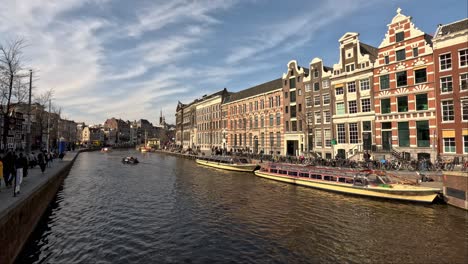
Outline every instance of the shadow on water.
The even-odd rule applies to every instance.
[[[52,226],[54,222],[53,215],[59,213],[60,213],[60,204],[62,200],[63,184],[58,188],[59,189],[52,201],[47,207],[46,211],[44,213],[41,217],[36,227],[29,237],[24,246],[23,249],[17,257],[15,261],[16,264],[31,263],[38,261],[41,254],[44,249],[42,248],[47,246],[47,235],[51,230]]]

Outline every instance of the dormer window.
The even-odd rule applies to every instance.
[[[349,72],[354,71],[354,64],[355,63],[346,65],[346,72]]]
[[[314,72],[314,78],[318,78],[319,77],[319,73],[317,69],[315,69]]]
[[[404,40],[404,32],[400,32],[396,33],[396,42],[400,42]]]

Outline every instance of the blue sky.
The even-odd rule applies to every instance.
[[[144,118],[156,123],[162,108],[168,122],[173,122],[177,100],[187,103],[198,97],[226,88],[231,91],[237,91],[281,77],[289,61],[295,59],[300,65],[307,66],[314,57],[321,57],[329,67],[338,62],[338,39],[347,32],[358,32],[362,42],[376,46],[383,40],[388,24],[395,15],[399,6],[403,14],[412,16],[416,26],[428,34],[433,34],[438,24],[449,23],[466,17],[468,8],[465,0],[446,0],[442,1],[422,0],[405,1],[389,0],[352,0],[305,1],[255,0],[194,1],[174,0],[167,1],[145,0],[1,0],[0,5],[0,43],[22,36],[28,44],[24,51],[25,66],[36,71],[35,94],[53,88],[55,104],[62,107],[63,117],[92,124],[103,123],[108,117],[119,117],[125,120]]]

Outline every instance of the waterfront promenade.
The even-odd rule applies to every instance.
[[[21,187],[20,194],[15,197],[13,195],[13,187],[7,189],[2,181],[0,189],[0,243],[2,246],[0,253],[0,263],[11,263],[19,252],[38,222],[51,200],[55,195],[78,153],[78,151],[67,152],[63,160],[55,159],[46,169],[43,174],[38,166],[28,170],[28,176],[24,178]]]

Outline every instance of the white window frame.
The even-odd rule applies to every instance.
[[[344,123],[342,124],[338,124],[336,125],[337,137],[337,143],[342,144],[346,144],[346,127]],[[342,130],[339,129],[339,127],[342,127]]]
[[[463,153],[468,153],[468,148],[464,148],[466,147],[464,146],[468,144],[468,135],[464,135],[463,138]],[[466,141],[465,139],[466,137]]]
[[[456,153],[456,142],[455,138],[443,138],[443,149],[444,153]],[[447,149],[446,142],[450,144],[451,143],[453,143],[453,151],[447,151]],[[449,148],[452,148],[451,144],[450,146],[449,144]],[[452,139],[454,140],[449,140]]]
[[[322,83],[322,89],[329,88],[329,83],[330,83],[328,79],[327,80],[323,80]]]
[[[352,82],[348,82],[346,86],[347,86],[347,93],[356,93],[357,89],[356,88],[356,82],[354,81],[350,81]],[[350,91],[350,88],[353,88],[354,90],[355,91]]]
[[[344,93],[344,86],[339,87],[335,88],[335,95],[337,96],[345,94]],[[337,93],[338,89],[341,89],[342,91],[342,93],[337,94],[339,93]]]
[[[453,79],[452,75],[448,75],[444,76],[441,76],[439,80],[440,84],[440,89],[441,93],[447,94],[449,93],[453,93],[453,85]],[[450,82],[443,82],[443,79],[447,79],[445,78],[449,78],[451,79],[450,83],[452,84],[451,86],[452,88],[451,88],[452,90],[450,91],[443,91],[443,83],[447,83],[447,84]]]
[[[330,103],[330,94],[324,94],[322,95],[323,99],[323,105],[329,105]],[[328,103],[326,103],[325,97],[327,96],[328,98]]]
[[[306,109],[307,108],[313,107],[313,98],[310,96],[309,96],[305,98],[306,105]]]
[[[462,122],[468,122],[468,119],[464,119],[463,116],[464,118],[463,113],[463,109],[464,111],[463,107],[466,107],[468,112],[468,99],[463,99],[461,100],[460,101],[460,110],[461,118]]]
[[[330,124],[331,122],[331,113],[328,109],[327,111],[324,111],[324,124]]]
[[[464,72],[466,73],[460,73],[459,78],[460,91],[468,90],[468,72]],[[462,84],[463,80],[465,81],[466,85],[466,88],[464,89],[462,89]],[[465,77],[464,79],[461,77],[463,76]]]
[[[311,90],[311,83],[307,83],[306,85],[305,83],[305,90],[306,92],[310,92]]]
[[[350,100],[352,101],[348,101],[348,113],[351,114],[356,114],[360,111],[358,111],[358,107],[357,100]],[[355,112],[352,113],[351,110],[351,103],[354,102],[354,104],[355,104],[353,108],[355,108]]]
[[[315,124],[322,124],[322,115],[320,111],[316,111],[315,113],[314,111],[314,118]]]
[[[452,69],[452,65],[453,61],[452,62],[451,52],[446,52],[448,53],[439,54],[439,71],[447,71]],[[442,69],[442,64],[443,66],[442,60],[442,56],[446,56],[444,55],[450,55],[450,67],[445,69]],[[445,62],[448,59],[444,59]]]
[[[369,79],[362,79],[359,81],[360,91],[365,91],[370,90],[370,83]],[[364,88],[367,87],[367,89],[363,89],[364,86]]]
[[[441,119],[442,123],[450,123],[455,121],[455,112],[454,101],[452,100],[442,100],[441,103]],[[444,120],[445,113],[444,104],[446,102],[451,102],[451,104],[446,105],[448,106],[452,105],[451,110],[452,110],[451,112],[453,113],[452,118],[451,120]],[[450,117],[450,115],[446,115],[449,117]],[[447,110],[450,111],[450,109]]]
[[[361,112],[371,112],[371,102],[370,98],[365,98],[361,99]],[[368,100],[368,104],[364,104],[363,102],[364,102],[365,99],[367,103]],[[364,111],[367,110],[368,107],[368,111]]]
[[[350,123],[348,124],[349,134],[349,143],[352,144],[358,144],[359,142],[359,127],[358,123]],[[353,127],[355,127],[355,131],[350,129]]]
[[[468,67],[468,48],[464,48],[466,49],[462,49],[458,50],[458,55],[459,67],[462,68]],[[462,66],[461,64],[462,62],[461,52],[465,52],[465,56],[464,54],[465,60],[465,65]]]
[[[346,114],[346,107],[344,103],[345,102],[338,102],[340,103],[336,103],[336,114],[338,115],[342,115]],[[343,111],[344,112],[340,114],[339,111],[339,110],[338,106],[342,106]]]
[[[319,94],[318,96],[314,96],[314,101],[313,99],[314,103],[313,101],[314,106],[320,106],[321,104],[321,99]],[[318,101],[316,100],[318,97]]]

